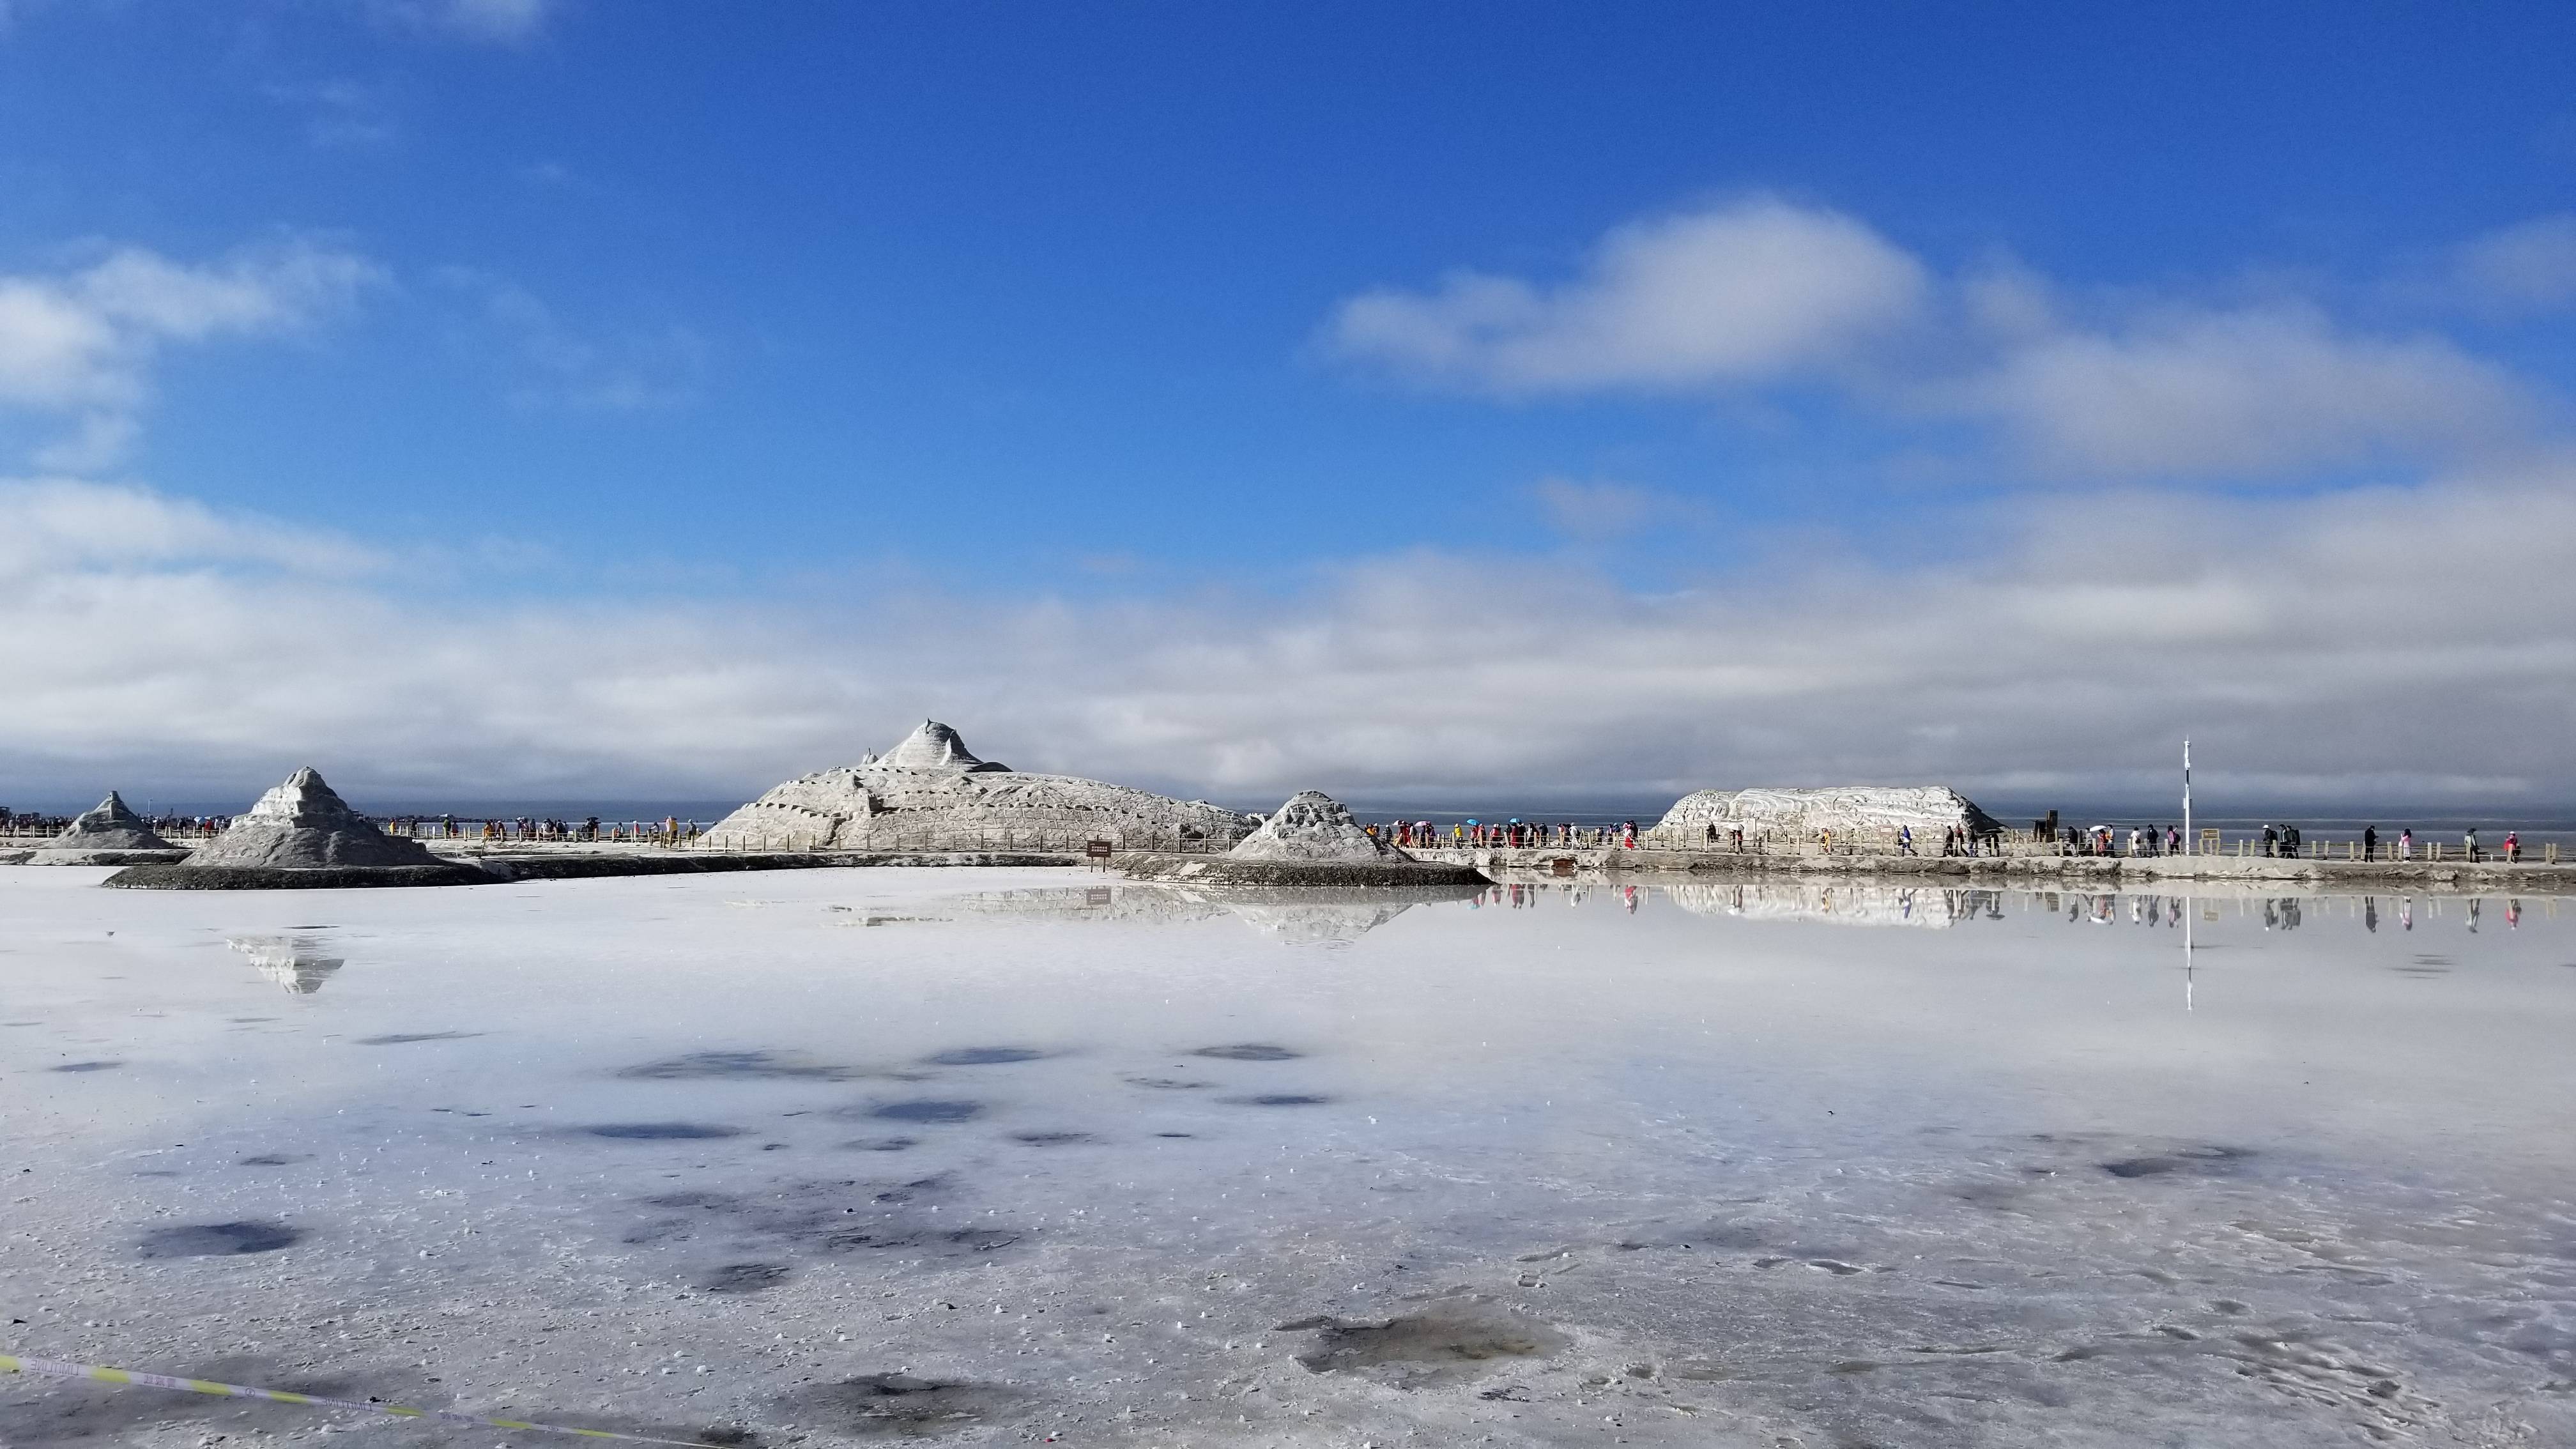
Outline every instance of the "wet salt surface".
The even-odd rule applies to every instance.
[[[1473,902],[1222,901],[1069,872],[830,872],[305,895],[101,892],[98,871],[0,867],[0,1133],[0,1290],[8,1350],[354,1397],[722,1442],[1436,1443],[1868,1444],[2576,1443],[2575,918],[2542,901],[2057,895],[1682,885],[1671,891],[1527,886]],[[329,1412],[91,1385],[0,1379],[0,1444],[254,1444],[352,1422]],[[449,1428],[384,1422],[373,1443],[483,1443]]]

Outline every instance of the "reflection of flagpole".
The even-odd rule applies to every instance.
[[[2183,903],[2185,908],[2186,1007],[2187,1013],[2193,1009],[2193,973],[2194,919],[2197,904],[2187,897]]]

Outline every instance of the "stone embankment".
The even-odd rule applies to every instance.
[[[1415,858],[1500,871],[1549,875],[1785,875],[1871,879],[1934,878],[2039,888],[2118,888],[2170,880],[2477,892],[2510,890],[2528,893],[2576,894],[2576,863],[2469,861],[2362,861],[2231,856],[2100,856],[2029,853],[1968,857],[1929,855],[1707,851],[1583,846],[1547,848],[1425,848],[1412,851]]]
[[[321,868],[295,870],[158,864],[133,866],[108,878],[103,885],[131,889],[325,889],[476,885],[528,881],[860,867],[1065,867],[1081,864],[1081,857],[1057,853],[997,852],[798,852],[788,853],[669,851],[647,852],[569,851],[461,854],[426,866]]]

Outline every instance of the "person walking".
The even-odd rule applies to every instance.
[[[2402,829],[2398,844],[2399,860],[2412,861],[2413,841],[2411,827]]]
[[[2377,853],[2377,832],[2374,824],[2366,827],[2362,838],[2364,860],[2375,860]]]
[[[2481,859],[2476,826],[2469,826],[2464,832],[2464,849],[2467,859],[2472,863],[2477,863]]]
[[[1898,837],[1899,854],[1905,856],[1911,856],[1915,854],[1913,839],[1910,824],[1900,825]]]

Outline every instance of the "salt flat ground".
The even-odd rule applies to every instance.
[[[1524,886],[1469,903],[1227,905],[1069,871],[842,870],[335,893],[135,893],[94,889],[103,870],[0,868],[0,1350],[684,1439],[779,1445],[925,1436],[956,1444],[2536,1445],[2576,1442],[2576,917],[2537,902],[2054,896],[1984,892]],[[553,1441],[344,1413],[21,1377],[0,1380],[0,1444],[240,1445],[344,1433],[384,1446]]]

